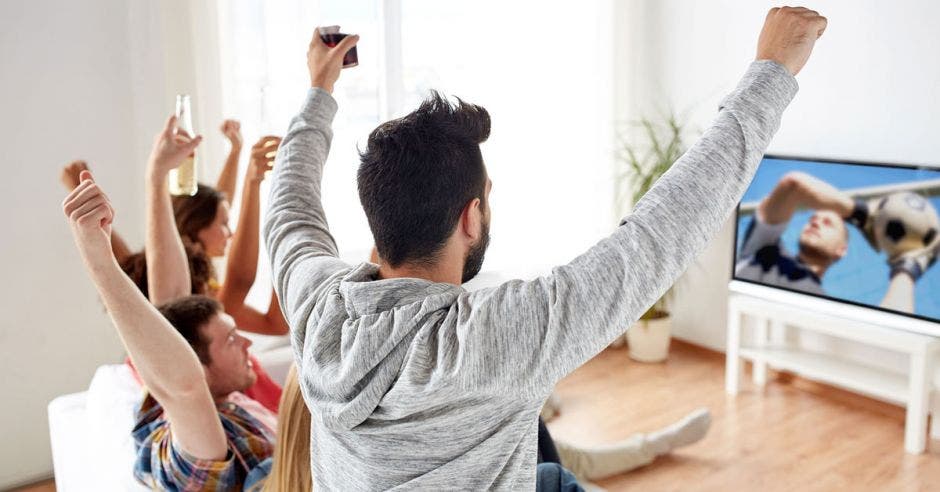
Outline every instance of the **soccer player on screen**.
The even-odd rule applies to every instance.
[[[849,242],[848,224],[855,225],[876,251],[885,250],[888,254],[890,277],[888,288],[881,302],[881,307],[914,313],[914,284],[936,260],[939,244],[937,237],[926,237],[921,246],[887,247],[885,236],[875,227],[886,197],[878,197],[867,201],[857,200],[819,179],[801,172],[792,172],[785,175],[766,198],[761,201],[747,230],[735,269],[736,277],[814,294],[826,295],[821,285],[821,280],[826,271],[847,253]],[[796,255],[790,254],[781,244],[780,238],[796,211],[805,207],[815,212],[801,231]],[[921,199],[933,213],[927,202]]]

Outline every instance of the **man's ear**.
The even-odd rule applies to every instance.
[[[459,225],[461,229],[462,234],[470,239],[474,242],[480,239],[482,228],[483,215],[481,207],[481,200],[478,198],[474,198],[466,205],[462,212]]]

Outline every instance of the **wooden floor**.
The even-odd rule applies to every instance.
[[[55,484],[54,480],[48,480],[31,485],[15,489],[11,492],[55,492],[56,490]]]
[[[781,491],[881,490],[902,491],[940,490],[940,443],[933,442],[927,454],[914,457],[903,452],[903,409],[783,374],[771,379],[763,392],[748,385],[736,398],[724,395],[724,360],[723,355],[678,342],[673,344],[669,360],[662,364],[646,364],[629,361],[626,349],[609,349],[560,383],[557,390],[561,403],[561,414],[548,425],[554,436],[585,444],[613,443],[634,433],[654,430],[671,423],[697,407],[707,406],[713,414],[712,428],[705,439],[641,469],[597,483],[611,491],[648,490],[710,491],[714,490]]]
[[[713,412],[713,423],[709,435],[702,441],[633,472],[602,481],[598,484],[612,491],[648,490],[663,491],[789,491],[874,490],[907,491],[940,490],[940,443],[933,442],[927,455],[913,456],[903,453],[903,409],[799,379],[779,375],[761,392],[747,386],[737,398],[724,395],[724,356],[676,341],[665,364],[645,364],[629,361],[626,349],[609,349],[560,383],[557,392],[561,398],[561,414],[548,425],[555,436],[583,444],[611,443],[637,432],[653,431],[678,419],[695,408],[705,406]],[[51,480],[28,489],[33,492],[55,491]]]

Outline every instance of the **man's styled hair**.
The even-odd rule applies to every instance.
[[[358,172],[358,191],[379,255],[393,268],[405,263],[433,264],[456,225],[465,206],[474,198],[481,199],[481,208],[486,206],[484,193],[487,177],[479,145],[490,136],[490,116],[484,108],[459,100],[454,104],[435,90],[417,109],[404,117],[381,124],[370,134],[365,151],[360,152],[361,163]]]
[[[208,348],[209,341],[202,334],[202,327],[208,323],[213,317],[223,311],[222,305],[214,299],[200,295],[193,295],[176,299],[163,304],[157,308],[174,328],[183,336],[193,349],[203,364],[209,364],[211,360]]]

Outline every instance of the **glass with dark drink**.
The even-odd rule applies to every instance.
[[[329,26],[327,27],[321,27],[319,30],[320,37],[327,46],[334,47],[343,39],[349,35],[349,34],[339,32],[339,26]],[[358,65],[357,46],[353,46],[344,56],[343,61],[343,68],[354,67]]]

